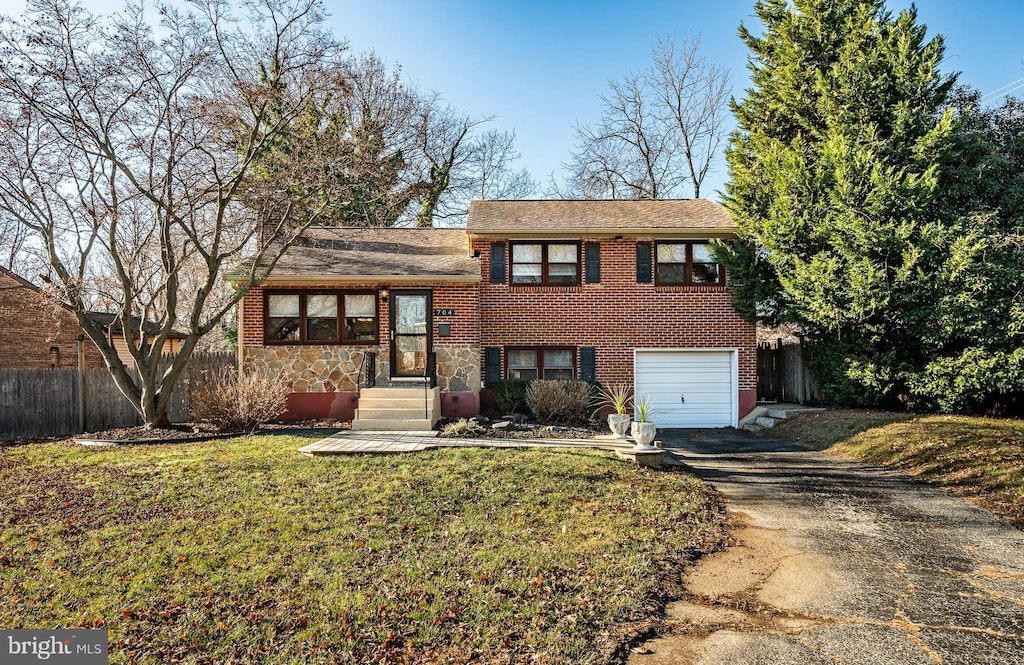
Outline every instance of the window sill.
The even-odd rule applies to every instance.
[[[655,285],[654,287],[656,292],[688,292],[693,293],[714,292],[727,291],[729,287],[725,284],[703,284],[699,285]]]
[[[344,342],[328,341],[300,342],[296,341],[272,341],[264,340],[264,346],[285,346],[308,347],[323,347],[327,346],[331,347],[354,346],[369,346],[378,345],[380,341],[364,341],[360,342],[342,341]]]
[[[578,284],[554,285],[535,285],[513,284],[509,286],[509,290],[513,292],[575,292],[580,290],[581,286]]]

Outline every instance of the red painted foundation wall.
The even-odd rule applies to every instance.
[[[291,393],[287,396],[287,411],[277,419],[282,422],[318,419],[352,420],[355,416],[355,410],[358,406],[358,392],[337,392],[333,393],[313,392]],[[473,391],[447,392],[442,394],[442,416],[449,418],[470,418],[480,414],[480,393]]]
[[[298,393],[293,392],[287,395],[287,411],[279,417],[278,421],[292,421],[330,418],[344,421],[354,419],[356,408],[358,404],[358,392],[314,393],[310,392]]]
[[[290,393],[287,397],[287,411],[277,419],[282,422],[319,419],[353,420],[358,403],[358,392],[337,392],[335,393]],[[442,394],[442,416],[448,418],[469,418],[480,415],[484,411],[497,414],[497,408],[492,389],[479,392],[470,391],[460,392],[448,392]],[[756,390],[745,389],[739,391],[739,417],[742,418],[756,406]],[[602,408],[600,415],[603,419],[611,412],[611,408]]]
[[[480,403],[480,392],[470,391],[459,392],[450,392],[442,393],[441,398],[441,412],[443,417],[450,418],[470,418],[481,414]]]

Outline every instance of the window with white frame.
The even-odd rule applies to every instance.
[[[510,347],[506,349],[507,373],[507,378],[531,380],[536,379],[572,379],[576,377],[575,366],[575,349],[566,347]]]
[[[279,291],[269,290],[264,292],[264,341],[268,344],[365,344],[377,342],[378,319],[377,310],[377,296],[375,292],[327,292]]]
[[[579,284],[580,270],[580,246],[578,242],[517,242],[511,244],[511,283],[515,285],[572,285]]]

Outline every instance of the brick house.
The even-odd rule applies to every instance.
[[[466,229],[313,229],[283,256],[267,280],[245,296],[240,308],[239,360],[243,368],[283,373],[292,384],[288,417],[356,417],[355,428],[428,426],[438,416],[474,416],[487,402],[487,387],[504,378],[575,378],[633,385],[636,392],[654,396],[660,427],[731,427],[756,404],[755,329],[732,309],[726,275],[708,252],[708,240],[733,237],[734,225],[722,207],[701,199],[621,201],[474,201]]]
[[[70,310],[54,305],[38,287],[10,271],[0,267],[0,350],[0,368],[55,368],[78,367],[78,336],[83,334],[76,317]],[[103,367],[104,363],[98,351],[89,343],[85,349],[87,367]]]
[[[0,267],[0,362],[0,368],[59,368],[78,367],[78,338],[84,334],[73,311],[68,307],[57,304],[37,286],[8,270]],[[102,328],[113,342],[119,356],[130,368],[134,363],[127,348],[120,322],[114,314],[89,311],[88,316]],[[105,364],[101,355],[92,342],[85,343],[86,366],[92,368],[104,368]],[[164,348],[169,352],[178,350],[185,335],[173,331]],[[138,338],[140,320],[133,316],[133,328]],[[147,324],[146,331],[152,336],[152,324]]]

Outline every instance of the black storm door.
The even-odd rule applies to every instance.
[[[399,291],[391,290],[390,318],[391,340],[390,351],[391,377],[423,377],[426,366],[427,355],[432,349],[431,291]]]

